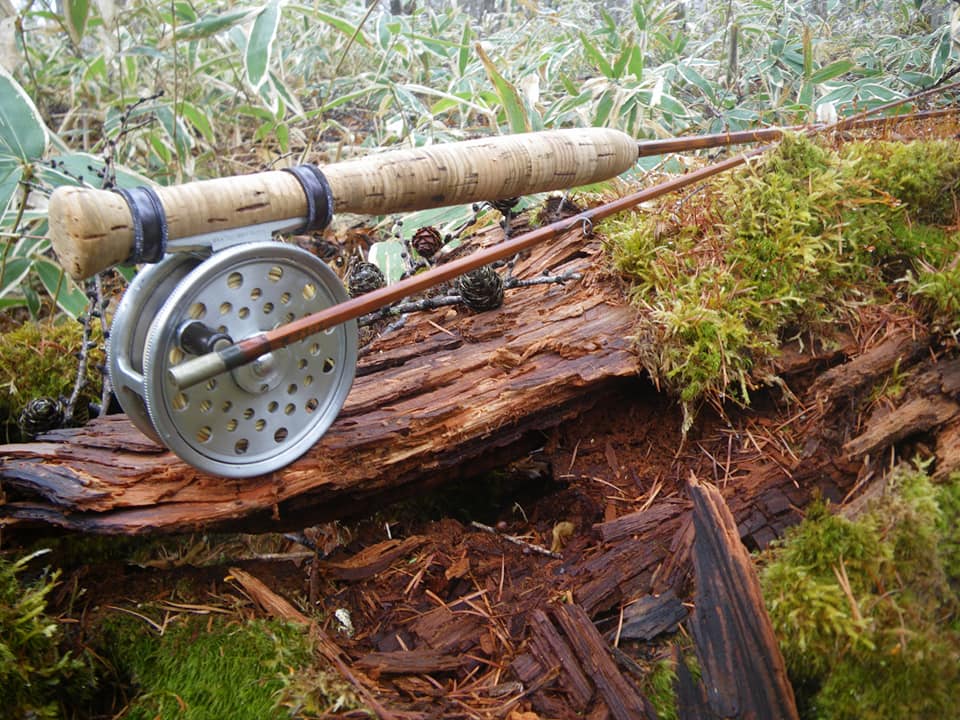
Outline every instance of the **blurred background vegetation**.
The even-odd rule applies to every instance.
[[[304,161],[331,162],[367,148],[425,144],[482,135],[554,127],[593,125],[618,127],[640,138],[827,120],[913,93],[949,77],[960,52],[950,33],[954,2],[910,0],[717,0],[605,2],[582,0],[470,0],[464,3],[423,0],[246,3],[217,0],[0,0],[0,309],[19,308],[35,317],[56,310],[75,316],[83,311],[87,297],[60,271],[45,239],[45,200],[54,187],[67,183],[133,185],[147,177],[162,184],[231,174]]]

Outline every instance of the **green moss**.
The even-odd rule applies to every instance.
[[[274,621],[244,621],[198,616],[184,616],[167,625],[165,633],[160,637],[140,620],[129,616],[117,615],[105,619],[102,628],[103,648],[121,676],[126,676],[138,691],[121,717],[131,720],[173,718],[184,720],[219,720],[223,718],[261,720],[318,714],[336,709],[355,708],[359,705],[347,686],[335,675],[312,666],[313,656],[309,640],[302,628]]]
[[[890,272],[909,283],[920,313],[955,320],[960,316],[960,270],[955,259],[960,249],[960,234],[920,223],[947,214],[943,197],[956,197],[960,143],[858,143],[838,152],[803,137],[787,136],[775,150],[740,171],[720,177],[678,203],[675,197],[663,198],[650,214],[622,216],[604,222],[602,228],[615,268],[630,281],[630,296],[639,310],[636,344],[642,363],[656,381],[678,397],[688,411],[704,400],[748,402],[754,378],[777,352],[785,333],[814,332],[840,320],[864,302],[892,300]],[[950,154],[944,170],[934,161]]]
[[[934,225],[949,225],[956,221],[956,201],[960,193],[960,156],[957,142],[952,140],[927,140],[902,143],[874,141],[851,143],[843,148],[842,155],[856,161],[864,177],[879,189],[892,195],[908,208],[908,212],[917,222]]]
[[[764,595],[804,717],[826,720],[853,718],[883,719],[948,717],[953,708],[960,706],[960,635],[957,631],[958,608],[957,583],[957,517],[960,512],[960,474],[943,485],[934,485],[922,468],[900,468],[890,477],[887,492],[854,522],[832,514],[824,504],[814,505],[803,523],[787,533],[783,541],[772,546],[760,575]]]
[[[5,442],[21,440],[16,422],[21,409],[31,400],[41,397],[68,397],[72,392],[78,369],[78,354],[81,347],[82,329],[79,323],[65,319],[61,322],[28,322],[17,328],[0,336],[0,428]],[[91,351],[88,367],[88,383],[83,403],[99,398],[102,381],[97,365],[103,365],[104,359],[101,349]]]
[[[27,564],[42,553],[36,553],[13,562],[0,558],[0,705],[6,718],[65,718],[67,708],[75,709],[86,701],[93,686],[93,674],[88,662],[61,650],[62,632],[58,622],[46,614],[46,598],[55,585],[58,577],[57,573],[46,573],[32,584],[22,584],[17,576],[24,572]]]

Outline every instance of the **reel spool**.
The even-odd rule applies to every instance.
[[[210,255],[174,253],[139,273],[127,290],[115,314],[108,346],[109,368],[119,402],[139,430],[163,444],[197,469],[226,477],[247,477],[277,470],[301,456],[327,431],[344,403],[355,374],[357,346],[356,321],[350,321],[264,355],[253,362],[183,391],[175,387],[167,372],[181,362],[217,347],[279,326],[349,299],[337,275],[323,262],[302,248],[271,241],[242,243]]]

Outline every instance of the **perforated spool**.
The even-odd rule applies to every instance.
[[[355,321],[340,325],[266,355],[249,364],[182,392],[167,377],[167,370],[190,356],[178,346],[178,329],[186,320],[198,320],[238,341],[346,300],[348,296],[336,275],[318,258],[297,247],[274,242],[259,242],[237,246],[214,254],[182,279],[151,323],[144,349],[144,399],[151,424],[162,442],[188,463],[207,472],[228,477],[247,477],[277,470],[303,455],[324,433],[336,417],[350,389],[355,372],[357,339]]]

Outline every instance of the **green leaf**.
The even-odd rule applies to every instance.
[[[72,40],[75,44],[79,44],[83,37],[89,16],[90,5],[89,0],[66,0],[65,5],[65,22],[69,33]]]
[[[402,255],[405,251],[402,243],[395,240],[390,240],[375,243],[369,248],[369,261],[377,266],[383,274],[387,284],[396,283],[401,277],[406,267]]]
[[[840,60],[820,69],[812,74],[809,79],[809,83],[816,84],[823,83],[846,73],[856,66],[852,60]]]
[[[57,156],[50,160],[56,163],[54,168],[45,163],[37,165],[36,170],[39,179],[55,188],[64,185],[86,185],[96,187],[102,186],[102,178],[98,174],[104,171],[103,158],[86,153],[71,153]],[[148,185],[152,182],[146,177],[121,166],[113,165],[112,169],[118,186],[128,188],[144,185]]]
[[[225,12],[220,14],[205,16],[195,22],[178,26],[176,30],[176,39],[186,41],[200,39],[214,35],[226,29],[232,28],[246,20],[254,11],[249,8],[244,8]]]
[[[45,153],[48,139],[46,127],[34,103],[21,87],[4,69],[0,67],[0,155],[12,156],[28,162],[40,159]]]
[[[280,0],[272,0],[259,12],[250,32],[245,54],[245,66],[248,81],[255,89],[259,89],[267,77],[267,72],[280,19]]]
[[[614,72],[613,68],[600,51],[590,40],[585,33],[581,31],[579,35],[585,53],[588,59],[595,64],[603,75],[608,78],[614,78]]]
[[[343,18],[317,9],[317,6],[287,5],[288,10],[300,13],[306,17],[310,23],[320,22],[327,25],[351,39],[356,43],[366,48],[371,47],[371,41],[362,30],[362,26],[358,26]]]
[[[524,105],[515,86],[501,75],[492,61],[478,42],[475,47],[478,54],[505,110],[511,132],[516,133],[527,132],[531,131],[531,124]]]
[[[20,164],[14,159],[0,156],[0,228],[4,225],[3,221],[6,210],[10,206],[15,195],[22,175],[22,170]]]
[[[215,139],[213,128],[206,113],[192,103],[184,101],[181,105],[180,111],[183,116],[200,134],[207,142],[212,144]]]
[[[684,63],[677,64],[677,71],[685,80],[701,90],[708,99],[715,101],[715,86],[696,70],[690,66]]]
[[[470,41],[473,34],[469,20],[464,23],[464,28],[461,37],[461,46],[458,55],[458,69],[460,77],[464,76],[470,60]]]
[[[15,257],[7,259],[6,263],[0,268],[0,298],[6,297],[12,292],[18,289],[20,285],[28,273],[33,263],[29,258],[23,257]]]
[[[88,300],[85,294],[59,265],[45,258],[35,258],[33,267],[47,292],[54,300],[59,308],[75,319],[87,309]]]

